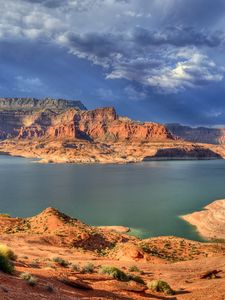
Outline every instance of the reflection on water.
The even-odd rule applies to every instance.
[[[39,212],[46,207],[53,206],[73,216],[93,225],[122,225],[130,227],[135,234],[143,237],[163,235],[175,235],[193,239],[200,239],[193,228],[186,223],[177,216],[197,210],[216,199],[221,199],[225,197],[225,188],[224,184],[225,172],[225,161],[220,160],[210,161],[171,161],[147,162],[138,164],[118,165],[75,165],[39,164],[26,159],[0,156],[0,212],[10,213],[14,216],[30,216]]]

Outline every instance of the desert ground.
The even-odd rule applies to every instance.
[[[121,227],[115,227],[111,228],[90,226],[76,219],[71,218],[52,208],[48,208],[38,215],[27,219],[13,218],[6,215],[0,215],[0,258],[2,244],[9,246],[16,256],[13,260],[14,270],[11,275],[0,271],[0,300],[55,299],[154,299],[221,299],[225,299],[225,244],[221,242],[213,243],[202,243],[174,237],[161,237],[142,240],[124,233],[128,229]],[[173,295],[168,295],[166,291],[159,292],[150,288],[150,283],[154,280],[166,281],[174,292]],[[117,268],[115,273],[103,273],[104,267]]]

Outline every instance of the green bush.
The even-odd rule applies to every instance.
[[[128,272],[140,272],[139,268],[137,266],[133,265],[134,266],[130,266],[128,270],[130,271]]]
[[[80,271],[80,266],[77,264],[72,264],[70,268],[73,270],[71,271],[78,272]]]
[[[102,266],[100,270],[101,275],[102,274],[106,274],[109,275],[115,279],[121,281],[129,281],[129,277],[121,270],[115,267],[111,266]]]
[[[94,272],[94,268],[95,268],[93,264],[91,263],[86,263],[88,264],[84,265],[81,272],[84,273],[93,273]]]
[[[55,257],[51,260],[56,263],[57,263],[61,266],[66,267],[69,265],[69,262],[65,260],[60,257]]]
[[[4,255],[0,254],[0,271],[1,271],[5,273],[12,274],[14,271],[14,267],[11,261],[7,256],[2,256]]]
[[[25,272],[21,274],[20,277],[20,278],[24,280],[31,286],[36,286],[37,282],[38,281],[36,277],[27,272]]]
[[[129,280],[131,280],[141,284],[145,284],[145,283],[141,277],[139,276],[132,275],[128,275]]]
[[[152,291],[157,292],[161,292],[167,295],[174,295],[175,293],[174,289],[173,291],[172,289],[167,282],[159,280],[154,280],[152,281],[147,283],[147,287]]]
[[[10,274],[12,274],[14,271],[14,267],[12,261],[16,259],[16,255],[14,253],[8,246],[1,244],[0,245],[0,271]]]
[[[14,253],[7,245],[1,244],[0,245],[0,255],[1,255],[8,258],[10,260],[16,260],[17,256]]]

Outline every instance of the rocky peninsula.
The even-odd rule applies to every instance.
[[[218,200],[208,205],[201,211],[195,212],[181,217],[185,220],[196,227],[199,233],[204,237],[208,239],[224,239],[225,241],[225,200]]]

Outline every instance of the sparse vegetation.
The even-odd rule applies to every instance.
[[[55,257],[51,260],[56,263],[57,263],[61,266],[64,267],[68,267],[69,263],[69,262],[60,257]]]
[[[128,268],[129,272],[140,272],[139,268],[137,266],[133,265],[134,266],[131,266]]]
[[[51,285],[48,285],[44,286],[44,289],[48,292],[52,293],[54,290],[54,289]]]
[[[94,271],[94,265],[91,263],[86,263],[88,264],[84,265],[81,271],[83,273],[93,273]]]
[[[23,272],[25,273],[21,273],[20,278],[25,281],[31,286],[36,286],[38,281],[38,279],[34,276],[27,272]]]
[[[12,260],[16,260],[17,256],[15,254],[7,245],[1,244],[0,245],[0,255],[1,255],[8,258],[8,259]]]
[[[141,284],[145,284],[145,283],[141,277],[139,276],[132,275],[128,275],[128,279],[136,282]]]
[[[80,270],[80,266],[77,264],[72,264],[71,267],[72,271],[77,272],[81,271]]]
[[[4,272],[5,273],[12,274],[14,270],[14,267],[12,263],[9,259],[9,258],[0,254],[0,271]]]
[[[174,295],[175,293],[174,289],[173,291],[172,289],[167,282],[160,280],[154,280],[147,283],[148,290],[149,288],[152,291],[157,292],[161,292],[167,295]]]
[[[119,269],[113,266],[102,266],[100,270],[101,275],[102,274],[106,274],[110,276],[119,281],[125,281],[123,282],[131,281],[131,280],[141,284],[145,284],[144,283],[143,279],[139,276],[132,275],[128,274],[128,276],[126,273]]]
[[[0,269],[1,271],[6,273],[11,274],[14,272],[14,267],[12,261],[16,259],[16,255],[14,253],[8,246],[4,245],[0,245]]]
[[[5,218],[10,218],[12,217],[8,214],[0,214],[0,217]]]
[[[121,270],[115,267],[111,266],[102,266],[100,270],[101,275],[102,274],[106,274],[112,277],[117,280],[122,281],[129,281],[129,277]]]
[[[33,259],[31,263],[29,263],[29,266],[32,268],[39,268],[39,260],[37,259]]]

